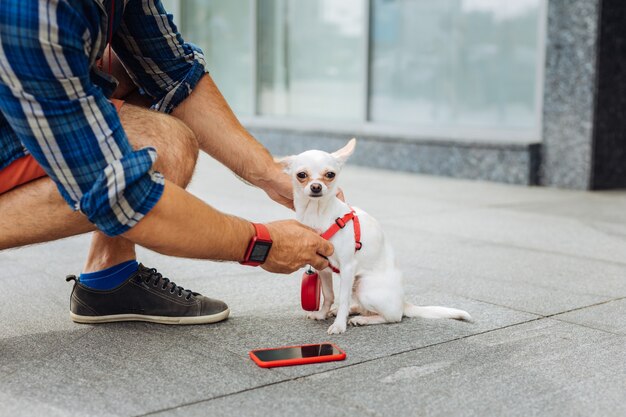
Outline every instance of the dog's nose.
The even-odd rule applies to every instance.
[[[320,193],[322,191],[322,187],[321,184],[315,183],[313,184],[311,184],[310,188],[313,193],[316,194]]]

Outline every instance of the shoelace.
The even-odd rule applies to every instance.
[[[165,291],[170,286],[169,292],[172,294],[178,293],[178,297],[182,297],[184,292],[186,295],[185,299],[188,300],[193,296],[199,294],[192,291],[177,285],[169,279],[165,277],[154,268],[147,268],[143,270],[149,273],[146,280],[145,279],[146,284],[150,284],[152,281],[154,286],[158,286],[160,281],[162,281],[161,289]]]

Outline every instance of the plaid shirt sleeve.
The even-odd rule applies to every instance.
[[[155,100],[154,109],[169,113],[189,95],[205,72],[205,61],[202,51],[194,45],[184,42],[173,21],[171,14],[167,14],[160,0],[138,0],[127,3],[122,21],[112,40],[113,48],[135,83]]]
[[[0,109],[18,138],[57,185],[63,197],[73,208],[81,211],[101,230],[108,235],[115,236],[134,226],[160,200],[164,185],[164,178],[152,169],[157,154],[152,147],[133,151],[123,130],[118,116],[113,106],[90,79],[90,56],[100,36],[101,16],[94,2],[19,0],[1,0],[0,5]]]

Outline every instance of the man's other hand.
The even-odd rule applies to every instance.
[[[319,236],[314,230],[294,220],[287,220],[274,222],[267,224],[273,244],[266,262],[261,266],[266,270],[270,272],[281,273],[291,273],[307,265],[312,265],[316,270],[321,270],[329,266],[328,260],[324,258],[332,255],[334,251],[332,244]]]
[[[266,181],[262,186],[263,189],[270,198],[276,202],[292,210],[294,209],[293,198],[293,186],[290,178],[285,172],[279,171],[273,179]]]

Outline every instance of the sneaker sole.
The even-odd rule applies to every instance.
[[[219,313],[211,315],[186,317],[178,317],[158,316],[135,314],[124,314],[100,316],[88,316],[78,315],[70,311],[70,316],[73,321],[77,323],[92,324],[114,322],[137,321],[147,322],[170,325],[182,325],[205,324],[215,323],[226,319],[229,315],[231,309],[227,309]]]

